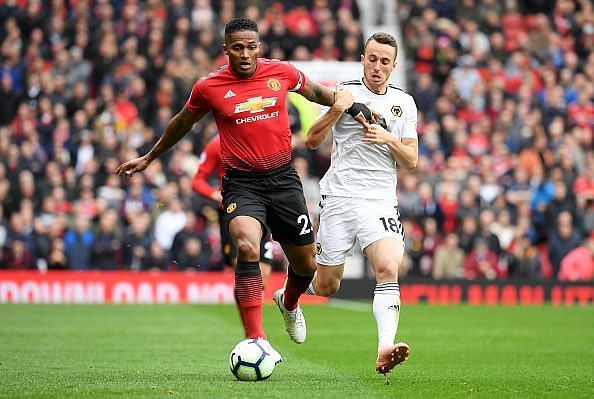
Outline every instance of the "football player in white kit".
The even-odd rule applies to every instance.
[[[379,344],[376,371],[385,375],[408,357],[410,349],[406,343],[394,343],[398,325],[400,304],[398,269],[403,257],[404,247],[403,227],[399,219],[398,204],[396,193],[396,168],[415,169],[418,159],[417,106],[410,95],[388,83],[389,76],[396,66],[397,44],[393,36],[386,33],[376,33],[367,40],[361,59],[364,75],[362,79],[345,82],[336,89],[336,103],[309,128],[306,144],[309,149],[316,149],[332,130],[333,146],[330,166],[320,183],[321,202],[320,221],[317,239],[317,271],[308,291],[311,295],[330,296],[338,291],[347,254],[358,240],[375,273],[376,281],[373,304],[373,312],[377,323]],[[343,112],[354,102],[364,103],[374,111],[374,118],[380,122],[362,126]]]

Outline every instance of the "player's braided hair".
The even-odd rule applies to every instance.
[[[377,32],[368,38],[365,44],[364,48],[366,48],[370,41],[374,40],[375,41],[381,44],[386,44],[391,46],[395,48],[395,55],[397,55],[398,51],[398,46],[395,38],[391,34],[383,32]]]
[[[255,21],[246,18],[240,17],[242,18],[237,18],[230,21],[226,24],[224,33],[226,37],[227,35],[235,32],[246,31],[253,31],[258,33],[258,27]]]

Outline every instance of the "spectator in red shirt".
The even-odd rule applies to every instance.
[[[479,279],[494,280],[499,276],[498,261],[497,255],[489,249],[487,241],[482,239],[477,239],[474,244],[474,248],[467,256],[464,262],[464,277],[468,279]]]
[[[34,257],[31,251],[27,247],[23,241],[19,240],[13,240],[11,246],[8,250],[4,258],[4,267],[6,268],[22,270],[27,269],[35,269],[35,263]]]
[[[561,268],[558,277],[560,281],[592,281],[594,278],[594,232],[592,232],[584,245],[574,249],[563,258],[561,262]]]

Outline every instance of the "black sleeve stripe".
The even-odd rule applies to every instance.
[[[362,83],[358,81],[350,81],[342,83],[343,87],[345,85],[362,85]]]

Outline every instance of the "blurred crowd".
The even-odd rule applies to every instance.
[[[46,1],[0,0],[0,224],[1,268],[38,269],[224,270],[220,246],[217,204],[196,195],[190,186],[203,147],[218,131],[211,117],[203,119],[182,141],[142,173],[124,181],[112,173],[121,162],[148,152],[171,117],[182,107],[195,80],[227,62],[221,50],[223,26],[233,17],[246,16],[259,22],[264,57],[292,60],[359,60],[364,40],[356,0],[295,0],[288,2],[237,0],[144,0],[96,0]],[[400,57],[399,68],[406,68],[410,91],[419,107],[420,161],[415,172],[399,171],[399,199],[406,235],[406,256],[401,273],[416,276],[477,279],[524,278],[592,279],[594,242],[594,154],[591,149],[594,124],[594,16],[591,0],[506,0],[398,0],[397,6],[407,58]],[[301,177],[312,217],[318,215],[319,181],[329,164],[330,142],[314,153],[305,149],[300,120],[303,106],[296,100],[289,106],[294,140],[294,165]],[[277,270],[287,266],[279,246],[274,251]]]
[[[363,41],[357,3],[352,0],[291,1],[287,4],[267,1],[201,0],[144,1],[128,0],[15,1],[5,0],[0,3],[0,268],[41,269],[223,270],[217,204],[199,197],[192,191],[191,180],[197,169],[200,151],[218,131],[211,117],[204,118],[187,137],[143,173],[125,181],[113,174],[120,162],[146,153],[156,141],[171,117],[181,109],[195,81],[227,61],[222,52],[222,32],[229,19],[242,15],[258,21],[262,42],[262,56],[296,60],[356,60],[361,53]],[[277,270],[287,266],[279,245],[273,249]],[[291,106],[293,132],[300,134],[298,110]],[[308,175],[307,161],[301,168]]]
[[[444,277],[485,278],[525,277],[533,279],[592,280],[594,271],[594,154],[592,150],[594,126],[594,13],[592,0],[399,0],[398,13],[403,29],[403,40],[407,54],[406,68],[410,87],[419,109],[420,157],[418,170],[400,176],[400,211],[407,226],[408,273]]]

